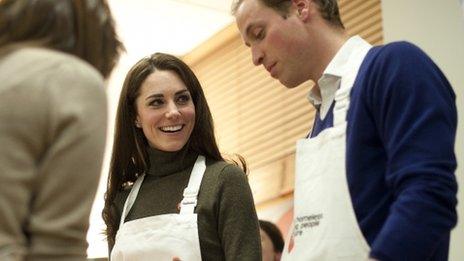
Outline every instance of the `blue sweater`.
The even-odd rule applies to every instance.
[[[362,64],[352,90],[350,106],[347,116],[347,153],[346,164],[348,185],[359,226],[371,248],[371,256],[380,260],[421,260],[447,260],[448,255],[450,231],[457,223],[456,204],[457,183],[454,174],[456,163],[454,148],[457,120],[454,92],[444,75],[428,56],[415,46],[404,41],[371,48]],[[322,121],[317,113],[312,137],[333,125],[333,103],[329,113]]]

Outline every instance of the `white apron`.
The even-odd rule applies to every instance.
[[[111,254],[111,261],[132,261],[143,260],[172,261],[174,257],[178,257],[181,261],[190,261],[201,260],[201,256],[198,233],[197,220],[197,214],[193,213],[197,202],[197,198],[202,178],[206,168],[205,159],[203,156],[198,156],[190,177],[189,182],[183,193],[184,197],[180,205],[180,214],[166,214],[137,219],[123,223],[136,198],[145,175],[143,175],[137,179],[125,203],[122,214],[119,228]]]
[[[355,66],[346,69],[341,81],[340,87],[335,94],[334,121],[333,127],[324,130],[316,137],[297,141],[296,158],[294,204],[294,215],[293,224],[288,235],[283,253],[282,260],[286,261],[313,260],[321,261],[328,260],[350,260],[354,261],[367,260],[370,249],[358,225],[352,204],[347,182],[346,165],[346,117],[350,99],[350,91],[352,87],[360,66],[367,52],[371,46],[366,43],[361,47],[353,51],[349,58],[351,66],[355,60]]]

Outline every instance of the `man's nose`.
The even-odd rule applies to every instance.
[[[262,51],[259,47],[255,46],[252,46],[251,49],[253,64],[256,66],[258,66],[262,64],[264,55]]]

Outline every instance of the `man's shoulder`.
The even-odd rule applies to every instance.
[[[370,76],[369,79],[376,80],[372,76],[383,75],[383,77],[392,77],[399,74],[404,76],[408,75],[419,67],[427,67],[434,66],[431,58],[415,44],[405,41],[396,41],[398,42],[393,42],[382,45],[372,47],[366,56],[360,69],[360,74],[364,76]]]
[[[387,43],[383,45],[378,46],[384,50],[389,51],[406,51],[412,49],[418,49],[418,47],[414,44],[410,42],[406,41],[397,41],[393,42]]]
[[[371,57],[374,61],[378,62],[383,61],[388,61],[392,62],[396,61],[399,62],[403,61],[412,62],[415,60],[407,60],[407,58],[420,57],[427,57],[427,55],[416,45],[410,42],[404,41],[397,41],[382,45],[374,46],[367,56],[368,58]]]

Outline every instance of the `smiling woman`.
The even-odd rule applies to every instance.
[[[137,112],[136,127],[141,128],[151,147],[164,151],[179,151],[187,142],[192,132],[195,121],[195,107],[191,98],[190,93],[178,75],[171,71],[158,70],[149,75],[142,85],[140,94],[136,101]]]
[[[244,172],[234,164],[226,163],[221,156],[215,140],[212,117],[201,86],[191,69],[179,59],[169,54],[157,53],[141,60],[133,66],[126,77],[120,97],[116,119],[115,138],[103,214],[107,227],[107,236],[112,260],[173,260],[178,257],[182,260],[261,260],[259,227],[251,192]]]

